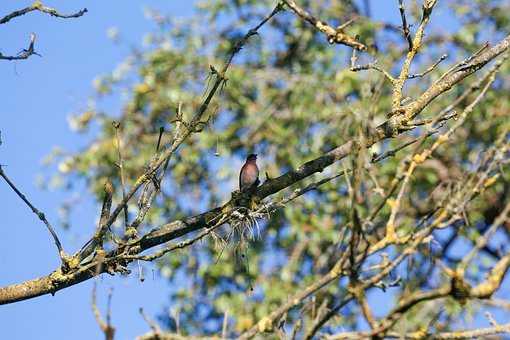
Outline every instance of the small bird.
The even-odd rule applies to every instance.
[[[242,167],[240,171],[239,180],[239,187],[241,192],[243,192],[256,188],[260,182],[258,177],[259,175],[259,170],[257,164],[256,165],[257,155],[255,154],[250,154],[247,158],[245,163]]]

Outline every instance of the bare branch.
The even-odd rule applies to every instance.
[[[510,323],[502,325],[497,325],[487,328],[482,328],[471,330],[463,330],[448,332],[432,333],[428,333],[420,331],[417,331],[413,333],[402,334],[396,332],[388,333],[385,338],[388,339],[438,339],[468,339],[481,338],[493,335],[510,333]],[[330,336],[324,338],[330,340],[351,339],[370,338],[370,332],[346,332]]]
[[[354,63],[352,63],[352,58],[351,61],[351,67],[350,69],[352,72],[356,72],[364,70],[368,70],[372,69],[377,71],[381,73],[385,76],[386,79],[390,81],[390,83],[394,84],[396,80],[395,79],[389,72],[382,68],[378,66],[377,61],[372,62],[364,65],[354,65]]]
[[[413,43],[410,32],[409,26],[407,21],[405,12],[405,8],[403,4],[403,0],[399,0],[399,9],[401,17],[402,23],[402,32],[409,45],[408,50],[408,51],[412,51],[413,47]]]
[[[1,53],[0,54],[0,60],[21,60],[29,58],[31,55],[35,55],[42,56],[36,52],[35,51],[34,46],[36,38],[36,34],[31,32],[29,45],[27,49],[23,49],[18,55],[14,56],[6,56]]]
[[[15,185],[8,177],[0,164],[0,177],[2,177],[11,188],[23,201],[32,211],[45,225],[51,235],[58,250],[59,256],[61,260],[63,268],[67,268],[67,262],[66,255],[59,239],[56,233],[51,225],[46,218],[44,213],[37,209],[27,198]]]
[[[483,67],[488,63],[504,52],[507,51],[510,45],[510,34],[496,45],[488,49],[484,49],[484,52],[479,54],[471,59],[465,66],[458,68],[454,71],[449,73],[436,82],[431,86],[417,99],[403,108],[407,119],[412,119],[417,115],[431,102],[436,98],[450,89],[456,84],[460,82],[475,72]]]
[[[108,229],[108,227],[106,223],[109,217],[112,201],[113,191],[113,187],[110,181],[107,181],[104,186],[104,196],[99,223],[99,224],[93,237],[83,246],[78,255],[80,262],[90,255],[98,248],[102,248],[104,238]],[[113,233],[111,237],[114,237]]]
[[[394,85],[392,100],[392,111],[396,112],[400,109],[403,93],[402,93],[405,82],[408,78],[410,68],[413,60],[421,47],[425,29],[430,20],[431,13],[438,0],[423,0],[423,12],[421,21],[419,26],[412,41],[412,48],[408,51],[399,75]]]
[[[480,250],[488,243],[490,239],[501,225],[507,221],[509,217],[510,209],[510,202],[508,202],[502,212],[496,218],[494,222],[481,237],[478,238],[474,247],[470,251],[462,260],[457,269],[458,274],[464,277],[464,273],[468,265],[473,259]]]
[[[412,74],[408,76],[408,79],[412,79],[425,76],[426,75],[433,71],[440,63],[448,57],[448,55],[447,54],[443,54],[436,62],[424,71],[420,73],[414,74]]]
[[[124,162],[121,141],[120,134],[119,129],[120,131],[120,123],[114,121],[112,124],[115,130],[116,145],[117,149],[118,157],[118,166],[120,173],[121,186],[122,194],[122,199],[125,200],[126,198],[126,186],[124,172]],[[124,206],[124,221],[126,232],[128,234],[128,206],[126,203]],[[129,237],[129,235],[125,235]]]
[[[160,335],[162,334],[161,328],[160,328],[158,324],[149,318],[145,313],[142,307],[139,308],[139,313],[140,313],[142,317],[145,321],[150,327],[152,331],[156,338]]]
[[[342,29],[346,26],[341,26],[336,29],[332,27],[326,23],[316,18],[308,12],[302,8],[297,5],[295,1],[291,0],[283,0],[284,3],[302,19],[306,21],[312,25],[321,32],[325,34],[329,43],[331,44],[335,43],[349,46],[358,50],[366,50],[366,46],[358,41],[354,38],[344,33],[343,33]]]
[[[62,18],[76,18],[80,17],[88,11],[86,7],[76,13],[68,14],[69,15],[59,13],[56,9],[48,7],[43,5],[41,1],[36,0],[33,5],[20,10],[15,11],[7,15],[0,19],[0,24],[4,24],[8,22],[12,19],[26,14],[33,11],[39,11],[50,15],[55,17]]]
[[[106,321],[102,320],[101,314],[97,306],[96,295],[97,285],[95,282],[92,291],[92,299],[91,304],[92,308],[96,321],[103,332],[105,336],[105,340],[113,340],[115,333],[115,328],[111,324],[111,302],[113,291],[112,289],[109,290],[108,297],[107,310]]]

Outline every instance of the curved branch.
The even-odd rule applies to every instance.
[[[343,33],[342,29],[353,21],[349,21],[345,24],[335,29],[325,22],[318,19],[299,6],[292,0],[282,0],[291,10],[295,12],[298,17],[314,26],[315,28],[326,35],[329,43],[331,44],[336,43],[345,45],[361,51],[367,49],[367,47],[356,39],[344,33]]]
[[[32,55],[35,55],[42,56],[36,52],[35,51],[34,46],[36,38],[36,37],[35,33],[31,33],[30,38],[30,40],[28,48],[22,50],[18,55],[14,56],[7,56],[0,53],[0,60],[11,60],[9,61],[16,60],[21,60],[26,59]]]
[[[65,253],[61,243],[54,229],[51,225],[46,218],[44,213],[36,208],[20,190],[16,186],[10,179],[4,171],[0,164],[0,177],[2,177],[11,188],[21,199],[32,211],[45,225],[48,231],[51,235],[58,250],[59,256],[62,262],[63,267],[66,264]]]
[[[12,19],[26,14],[33,11],[39,11],[50,15],[55,17],[67,19],[68,18],[77,18],[83,15],[88,12],[87,8],[83,8],[83,9],[75,13],[69,14],[68,15],[59,13],[56,9],[48,7],[43,5],[41,1],[35,1],[33,5],[27,7],[20,10],[15,11],[7,15],[0,19],[0,24],[4,24],[8,22]]]

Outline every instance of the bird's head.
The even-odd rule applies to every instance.
[[[255,162],[257,159],[257,154],[249,154],[246,160],[246,162]]]

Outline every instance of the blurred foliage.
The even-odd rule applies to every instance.
[[[391,84],[375,71],[353,72],[349,70],[350,48],[331,45],[313,28],[287,11],[272,19],[242,50],[227,73],[228,81],[209,109],[210,122],[202,133],[192,135],[171,161],[162,194],[156,201],[145,222],[146,229],[180,217],[207,210],[230,198],[230,192],[236,189],[238,172],[246,154],[259,153],[261,173],[274,177],[315,157],[379,125],[391,109]],[[158,27],[145,38],[145,46],[137,50],[111,74],[99,77],[95,83],[97,98],[122,93],[125,97],[121,112],[103,112],[96,103],[71,118],[71,126],[79,132],[91,129],[97,132],[88,146],[73,154],[59,149],[52,160],[59,163],[59,184],[70,186],[78,179],[84,180],[91,192],[100,198],[103,185],[110,178],[121,195],[113,121],[120,121],[126,174],[128,185],[143,172],[144,167],[154,154],[160,127],[166,128],[163,142],[168,141],[174,130],[173,118],[180,102],[187,118],[196,110],[209,83],[209,65],[220,66],[237,40],[271,11],[275,1],[233,0],[217,0],[200,2],[194,16],[183,20],[159,11],[147,11]],[[176,312],[182,332],[211,334],[220,331],[224,313],[228,310],[231,334],[242,332],[329,270],[341,254],[340,231],[349,224],[350,200],[345,179],[338,179],[299,199],[260,223],[260,236],[242,244],[232,239],[224,250],[211,239],[165,257],[158,264],[170,288],[169,315],[163,313],[161,319],[171,328],[176,328]],[[480,153],[491,145],[501,131],[509,126],[510,84],[508,63],[501,71],[503,75],[450,142],[441,148],[415,173],[398,218],[403,228],[413,228],[416,221],[461,184],[466,175],[480,160]],[[424,47],[411,68],[414,73],[423,71],[445,52],[450,57],[426,77],[408,81],[404,95],[414,98],[449,67],[477,50],[487,38],[494,41],[510,32],[509,7],[508,2],[485,0],[441,1],[426,32]],[[375,311],[415,289],[433,287],[444,278],[437,269],[430,270],[430,249],[439,248],[444,263],[455,264],[467,248],[455,244],[470,244],[496,216],[507,195],[509,174],[507,169],[502,180],[474,202],[467,214],[471,224],[460,231],[453,225],[436,238],[440,244],[427,248],[391,275],[404,278],[399,286],[369,293],[369,303]],[[298,1],[304,7],[335,26],[355,16],[360,17],[347,30],[371,47],[372,52],[360,54],[359,64],[377,60],[378,64],[397,75],[408,46],[400,31],[397,1],[392,1],[385,13],[378,13],[374,4],[369,18],[363,1]],[[368,165],[358,202],[362,219],[378,204],[409,152],[405,151],[372,166],[368,161],[372,154],[395,148],[424,132],[418,129],[376,145],[365,156]],[[364,327],[356,305],[348,305],[327,327],[358,330]],[[470,85],[478,73],[429,105],[419,118],[430,118],[450,103]],[[328,298],[328,306],[334,305],[345,291],[345,280],[322,289],[310,302],[317,306]],[[414,329],[433,317],[435,311],[418,309],[408,314],[404,328]],[[448,299],[442,320],[456,320],[461,310],[472,308]],[[311,318],[313,307],[292,311],[287,317],[286,328],[300,317]],[[351,160],[345,160],[302,184],[351,167]],[[420,19],[420,5],[408,1],[413,32]],[[390,209],[385,207],[374,222],[375,237],[387,220]],[[470,273],[475,280],[483,279],[487,266],[478,265]],[[136,204],[131,204],[130,213],[136,213]]]

